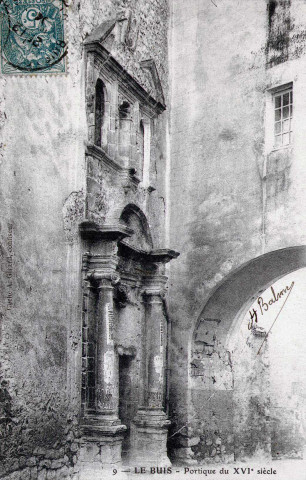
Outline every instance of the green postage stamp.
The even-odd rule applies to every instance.
[[[65,39],[65,11],[66,7],[65,0],[0,0],[1,26],[1,74],[33,74],[46,73],[53,74],[66,72],[67,46]]]

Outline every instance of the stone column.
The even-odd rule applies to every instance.
[[[98,285],[97,320],[97,342],[96,365],[96,414],[100,416],[104,421],[109,420],[118,419],[119,388],[118,381],[118,366],[117,355],[115,351],[114,344],[113,301],[113,295],[114,285],[119,282],[119,276],[116,274],[107,274],[98,271],[92,274]]]
[[[95,288],[97,293],[95,326],[96,344],[95,367],[95,406],[94,411],[87,412],[82,423],[83,436],[81,444],[80,459],[82,466],[81,470],[84,480],[90,478],[98,480],[102,479],[102,470],[120,467],[121,459],[121,446],[124,432],[126,428],[120,421],[118,415],[119,390],[118,357],[115,350],[114,337],[113,308],[113,295],[114,285],[119,282],[119,276],[116,271],[117,260],[113,257],[107,258],[107,256],[98,255],[92,257],[90,267],[97,267],[89,269],[87,278]]]
[[[170,423],[163,409],[165,404],[165,382],[166,360],[166,320],[164,310],[163,300],[166,277],[161,275],[152,279],[145,287],[143,294],[145,309],[145,324],[146,338],[144,339],[145,365],[146,376],[145,381],[145,386],[144,405],[139,408],[136,416],[133,422],[132,437],[132,446],[133,452],[132,457],[134,462],[143,465],[162,466],[171,465],[167,455],[167,434]]]

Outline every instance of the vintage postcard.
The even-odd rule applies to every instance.
[[[1,480],[194,480],[306,480],[306,0],[0,0],[0,467]]]

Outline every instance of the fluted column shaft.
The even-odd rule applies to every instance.
[[[164,404],[165,376],[165,341],[166,323],[163,304],[162,292],[158,290],[151,292],[152,291],[145,292],[144,296],[145,302],[146,332],[146,348],[147,352],[146,365],[147,376],[146,383],[145,406],[152,407],[158,407],[162,409]]]
[[[170,464],[167,454],[167,433],[170,423],[164,411],[166,354],[166,320],[163,303],[164,289],[167,278],[162,275],[152,277],[149,277],[145,282],[143,295],[145,308],[145,340],[144,345],[145,367],[145,388],[144,405],[139,408],[133,423],[132,436],[132,457],[135,463],[142,461],[141,465],[159,465],[166,466]]]
[[[95,255],[88,254],[84,261],[86,269],[86,283],[89,283],[92,291],[88,324],[91,328],[90,337],[92,341],[94,365],[93,367],[94,375],[92,403],[85,413],[82,422],[82,435],[79,460],[80,464],[80,471],[84,473],[84,480],[91,478],[103,479],[105,475],[101,468],[118,468],[121,462],[121,452],[123,436],[127,426],[121,424],[118,414],[119,394],[118,396],[119,385],[118,356],[115,350],[113,307],[114,298],[114,285],[119,282],[120,277],[116,270],[118,261],[111,241],[104,245],[104,253]]]
[[[114,284],[118,279],[114,276],[109,276],[95,272],[98,286],[97,315],[97,341],[96,364],[96,413],[114,415],[118,418],[118,404],[119,400],[118,387],[118,363],[117,356],[115,352],[114,341],[113,297]]]

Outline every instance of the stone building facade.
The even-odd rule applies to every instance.
[[[66,18],[69,46],[67,75],[6,76],[1,77],[1,258],[1,312],[0,477],[6,480],[103,479],[108,469],[128,465],[152,465],[225,463],[255,458],[301,458],[304,439],[297,426],[297,402],[285,411],[281,402],[272,410],[277,387],[271,387],[272,347],[267,340],[265,324],[248,329],[245,319],[260,294],[264,299],[271,286],[306,266],[304,196],[305,175],[305,38],[306,6],[303,0],[226,0],[176,0],[106,0],[84,0],[67,5]],[[295,380],[294,394],[305,391]]]
[[[239,461],[262,458],[301,458],[304,440],[299,438],[294,425],[288,426],[292,415],[301,426],[302,421],[298,414],[285,407],[274,409],[275,392],[270,392],[271,334],[258,355],[259,346],[266,334],[262,330],[237,333],[260,295],[266,299],[274,282],[305,266],[305,129],[305,2],[297,0],[285,1],[213,1],[201,2],[194,0],[186,10],[184,1],[173,2],[170,58],[171,62],[171,129],[170,244],[182,254],[171,267],[170,311],[172,320],[172,381],[170,390],[172,426],[169,441],[175,459],[191,463]],[[298,368],[302,379],[304,368]]]
[[[3,77],[1,100],[2,154],[1,283],[2,296],[1,331],[1,418],[0,477],[7,479],[105,478],[105,469],[117,467],[122,463],[142,461],[169,464],[166,445],[168,426],[168,379],[167,375],[169,322],[165,296],[167,281],[165,265],[179,255],[165,245],[165,176],[168,82],[167,38],[168,26],[168,3],[157,0],[151,3],[134,1],[108,2],[93,1],[72,2],[66,9],[65,26],[68,33],[69,55],[68,75],[47,75]]]

